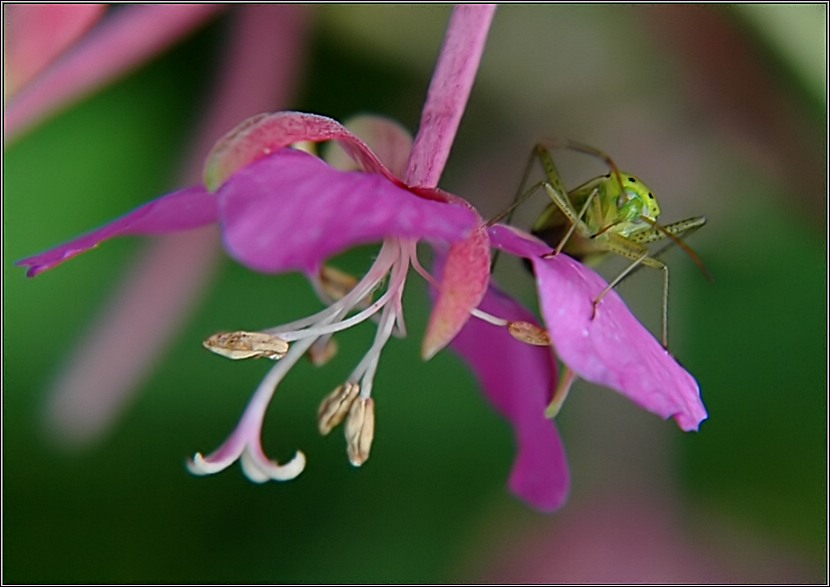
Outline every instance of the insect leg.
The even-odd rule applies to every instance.
[[[640,266],[644,266],[659,269],[663,272],[662,313],[662,320],[661,335],[663,347],[668,349],[668,335],[667,331],[668,315],[668,302],[669,270],[666,264],[650,255],[648,249],[639,243],[616,234],[608,233],[607,237],[596,243],[606,250],[634,261],[603,289],[593,302],[593,314],[592,319],[596,317],[597,308],[602,299],[606,295],[624,279]]]
[[[688,255],[710,282],[715,281],[696,252],[679,237],[685,234],[690,234],[701,227],[706,223],[706,218],[701,216],[686,219],[663,226],[647,218],[642,219],[652,225],[652,229],[646,230],[630,235],[628,239],[641,244],[645,244],[668,238],[671,242],[650,256],[655,257],[661,254],[672,245],[677,245]]]
[[[571,225],[554,250],[546,255],[546,257],[554,256],[559,254],[576,229],[580,226],[580,232],[584,235],[588,235],[590,231],[585,226],[582,220],[584,217],[589,207],[594,202],[599,190],[595,188],[588,197],[576,217],[572,219]],[[554,199],[557,206],[561,208],[561,203]],[[563,213],[570,218],[569,213],[563,210]]]

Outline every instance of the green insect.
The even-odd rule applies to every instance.
[[[543,187],[552,201],[533,225],[531,232],[554,248],[549,255],[555,255],[563,252],[589,265],[596,265],[612,253],[633,261],[594,299],[594,314],[603,297],[635,269],[642,265],[663,271],[662,326],[662,343],[667,349],[668,287],[669,273],[668,266],[657,258],[665,249],[652,253],[645,245],[667,239],[681,247],[711,280],[708,272],[699,258],[680,238],[705,225],[705,217],[699,216],[664,225],[659,224],[660,207],[651,190],[635,176],[621,171],[609,156],[601,151],[574,141],[562,140],[536,145],[528,162],[522,183],[512,206],[498,217],[509,217],[518,205]],[[564,148],[588,154],[604,161],[611,170],[607,174],[590,180],[569,191],[565,189],[553,160],[551,149]],[[537,159],[543,168],[545,178],[524,192],[524,186],[533,164]]]

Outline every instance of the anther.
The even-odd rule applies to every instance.
[[[372,442],[374,437],[375,418],[374,409],[374,401],[370,398],[361,398],[353,403],[345,424],[345,435],[347,443],[347,452],[350,463],[357,468],[365,463],[369,456]]]
[[[312,364],[316,367],[320,367],[326,364],[337,354],[339,347],[336,341],[331,338],[320,338],[308,349],[308,356]]]
[[[277,336],[260,332],[235,331],[216,333],[203,341],[203,346],[210,351],[234,360],[253,358],[268,358],[274,360],[282,358],[288,352],[289,344]]]
[[[322,435],[326,435],[334,428],[341,423],[349,412],[360,390],[359,384],[351,382],[346,382],[338,387],[327,396],[322,401],[318,410],[318,429]]]
[[[512,321],[507,324],[508,332],[515,338],[520,341],[531,345],[540,346],[550,346],[551,342],[550,336],[547,330],[533,323],[522,321]]]
[[[323,265],[319,273],[320,283],[324,293],[331,299],[336,301],[342,298],[346,295],[357,285],[358,281],[354,276],[328,265]]]

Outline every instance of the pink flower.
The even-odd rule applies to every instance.
[[[226,250],[238,261],[255,270],[272,273],[296,270],[305,272],[332,303],[317,315],[286,325],[263,329],[261,334],[274,337],[273,344],[289,343],[273,357],[279,359],[255,394],[235,432],[221,448],[207,457],[196,454],[190,470],[204,474],[222,470],[241,457],[246,474],[254,481],[293,478],[302,470],[303,455],[283,467],[266,459],[259,442],[262,419],[279,382],[305,352],[324,353],[331,335],[374,317],[378,323],[376,341],[345,384],[360,392],[349,397],[344,409],[371,406],[372,383],[381,351],[393,333],[404,331],[401,298],[410,264],[421,271],[414,248],[419,239],[450,244],[463,241],[482,220],[465,203],[434,188],[410,189],[403,185],[362,141],[332,119],[308,114],[288,112],[256,117],[242,124],[218,143],[208,161],[205,178],[215,193],[201,186],[180,190],[154,201],[97,230],[43,254],[22,261],[32,275],[48,270],[112,237],[134,234],[156,234],[189,229],[217,222],[221,225]],[[323,268],[324,260],[353,245],[383,240],[377,259],[362,280],[338,293],[328,293],[341,284]],[[366,172],[336,170],[309,153],[284,147],[302,141],[319,141],[338,140]],[[351,461],[360,465],[368,455],[369,437],[362,446],[350,451]],[[487,281],[479,279],[479,296],[470,305],[477,305]],[[486,272],[490,256],[483,257],[477,266]],[[224,343],[213,347],[227,354],[232,348]],[[372,293],[385,287],[385,292],[373,300]]]
[[[546,414],[558,381],[554,350],[566,367],[566,383],[576,375],[619,391],[644,408],[663,417],[674,417],[683,430],[694,430],[706,416],[695,381],[633,317],[617,294],[611,291],[594,312],[593,301],[606,284],[598,275],[564,255],[548,258],[549,246],[512,227],[497,225],[488,229],[474,209],[460,198],[436,188],[474,77],[492,13],[489,7],[456,8],[424,111],[421,127],[404,170],[409,145],[394,125],[372,122],[374,151],[340,124],[325,117],[288,111],[255,117],[241,124],[214,147],[205,169],[205,184],[166,195],[99,229],[62,246],[21,262],[33,276],[118,235],[168,233],[215,223],[221,225],[225,248],[237,261],[261,272],[303,271],[312,281],[328,306],[316,315],[256,332],[219,333],[205,342],[206,347],[232,358],[265,357],[278,360],[257,389],[234,432],[220,448],[205,457],[198,452],[188,466],[196,474],[215,474],[239,459],[246,475],[255,482],[292,479],[304,469],[305,457],[300,451],[285,465],[268,459],[260,444],[262,421],[278,385],[304,353],[323,364],[332,351],[331,336],[371,318],[378,325],[374,342],[347,380],[324,399],[317,417],[323,434],[344,421],[349,460],[359,466],[369,457],[374,430],[373,380],[382,350],[393,334],[404,334],[402,294],[411,266],[435,286],[436,298],[421,352],[427,359],[451,342],[471,365],[490,400],[514,427],[519,451],[510,476],[510,489],[535,507],[549,512],[561,506],[567,495],[570,477],[558,432]],[[535,268],[541,311],[548,331],[538,326],[532,314],[489,284],[490,246],[529,259]],[[323,265],[329,257],[358,243],[383,241],[374,264],[361,279],[353,281]],[[359,171],[334,169],[306,152],[287,148],[298,143],[337,141]],[[432,243],[439,253],[438,277],[431,277],[418,262],[415,246],[420,239]]]
[[[215,194],[201,186],[178,191],[150,203],[104,227],[53,250],[22,261],[33,276],[113,237],[134,234],[159,234],[190,229],[216,222],[222,226],[226,249],[241,262],[260,271],[305,270],[332,304],[318,315],[254,335],[271,349],[267,356],[280,359],[260,386],[237,428],[225,444],[209,457],[195,456],[191,469],[206,474],[224,468],[240,457],[245,471],[255,481],[290,478],[302,471],[302,455],[284,467],[267,459],[259,445],[260,424],[278,382],[305,351],[324,357],[331,334],[372,317],[378,318],[377,340],[344,387],[351,393],[359,381],[360,399],[350,394],[346,401],[355,406],[345,423],[351,461],[358,465],[367,458],[373,423],[372,382],[381,349],[393,332],[403,333],[401,297],[409,264],[425,274],[415,258],[415,243],[422,238],[456,245],[449,252],[451,260],[483,249],[485,256],[474,256],[467,287],[442,296],[444,310],[433,323],[439,334],[431,336],[431,353],[446,345],[478,303],[487,285],[489,254],[480,218],[465,202],[434,187],[443,168],[475,75],[494,7],[460,7],[455,11],[424,113],[424,122],[405,173],[408,185],[394,175],[366,145],[333,120],[313,115],[282,113],[252,118],[219,142],[208,160],[205,183]],[[384,239],[384,244],[372,269],[348,291],[328,293],[340,285],[321,268],[325,258],[353,244]],[[308,154],[284,148],[296,142],[338,140],[366,173],[336,171]],[[253,333],[239,333],[232,344],[208,344],[231,357],[240,337],[249,340]],[[366,299],[388,279],[387,292],[371,302]],[[336,425],[343,414],[321,420],[321,427]]]

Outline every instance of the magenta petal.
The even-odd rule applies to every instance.
[[[616,291],[609,292],[601,301],[593,318],[593,301],[608,284],[597,273],[564,254],[545,260],[541,256],[550,251],[548,246],[503,227],[493,227],[490,237],[505,250],[530,259],[537,277],[541,310],[559,357],[582,378],[617,390],[642,407],[664,418],[673,417],[683,430],[696,430],[707,415],[701,399],[697,383],[634,317]]]
[[[43,253],[18,261],[16,265],[29,267],[27,275],[32,277],[52,268],[75,256],[95,247],[100,243],[115,237],[131,235],[150,235],[174,232],[195,228],[216,222],[217,218],[217,199],[200,186],[175,192],[154,200],[102,227],[64,244]]]
[[[474,226],[476,217],[468,208],[423,199],[377,174],[338,171],[305,152],[285,149],[241,169],[226,182],[217,193],[227,249],[239,261],[254,269],[267,272],[294,270],[312,272],[327,258],[354,245],[379,241],[387,237],[414,238],[452,242],[459,240]]]
[[[496,408],[513,426],[518,446],[518,453],[510,475],[509,486],[513,492],[536,508],[545,511],[554,511],[563,504],[567,496],[570,482],[566,458],[560,438],[553,422],[545,417],[544,413],[555,385],[556,369],[550,348],[529,345],[518,341],[509,334],[506,328],[495,326],[472,317],[450,345],[470,364],[488,398]],[[506,319],[537,322],[532,314],[516,302],[491,286],[480,307],[485,311]]]

